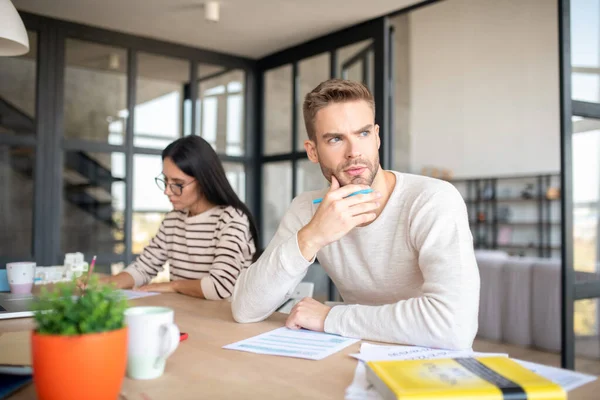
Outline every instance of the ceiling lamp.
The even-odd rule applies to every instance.
[[[16,56],[24,54],[29,51],[29,42],[27,32],[23,23],[17,11],[10,0],[0,0],[0,56]]]
[[[205,19],[209,21],[216,22],[220,21],[219,20],[219,16],[220,6],[219,2],[215,1],[207,1],[205,4]]]

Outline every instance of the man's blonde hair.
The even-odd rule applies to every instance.
[[[331,79],[321,83],[314,89],[306,95],[303,105],[303,113],[305,125],[309,139],[316,142],[314,123],[317,112],[322,109],[331,104],[362,100],[366,101],[375,114],[375,104],[373,96],[369,90],[364,84],[353,81],[341,79]]]

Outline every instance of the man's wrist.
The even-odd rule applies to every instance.
[[[298,231],[297,235],[298,245],[300,251],[303,257],[308,261],[312,260],[321,248],[321,247],[315,237],[312,233],[309,225],[306,225]]]
[[[323,323],[323,332],[325,332],[325,324],[330,313],[332,309],[332,307],[330,306],[326,306],[325,304],[325,307],[327,307],[327,311],[325,315],[324,316],[322,323]]]
[[[335,305],[331,306],[325,318],[324,323],[324,332],[334,334],[342,334],[338,330],[337,321],[340,321],[340,316],[343,312],[346,307],[343,305]]]

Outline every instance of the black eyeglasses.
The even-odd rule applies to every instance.
[[[163,179],[159,177],[155,177],[155,181],[160,190],[164,192],[168,186],[170,190],[174,195],[179,196],[183,193],[183,188],[189,185],[195,181],[196,180],[192,180],[192,181],[185,184],[181,184],[173,183],[167,184],[167,182]]]

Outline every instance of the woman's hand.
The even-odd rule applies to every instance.
[[[85,290],[87,286],[88,280],[88,276],[86,272],[85,274],[84,274],[78,278],[76,280],[77,287],[81,290]],[[113,283],[112,282],[112,277],[103,275],[98,278],[97,281],[99,285],[104,285]]]

